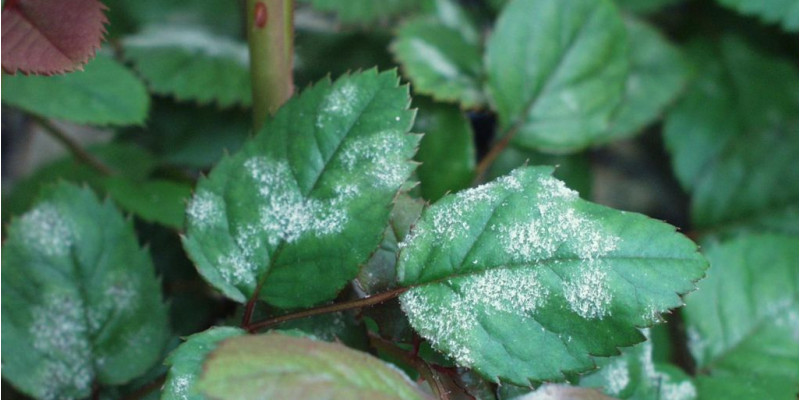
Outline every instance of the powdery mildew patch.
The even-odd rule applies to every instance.
[[[406,152],[402,143],[398,138],[404,135],[401,131],[387,130],[353,140],[346,144],[341,152],[339,157],[346,171],[351,172],[358,170],[371,178],[371,186],[377,188],[396,188],[404,182],[408,174],[407,168],[401,166],[407,162]]]
[[[45,203],[38,206],[21,217],[19,221],[18,230],[22,235],[24,241],[38,252],[50,256],[64,256],[68,254],[71,247],[75,242],[76,238],[76,234],[70,225],[69,221],[63,217],[59,210],[53,204]]]
[[[528,318],[535,313],[537,308],[543,305],[549,294],[548,289],[541,284],[535,271],[530,271],[519,269],[493,269],[477,274],[449,280],[447,285],[455,289],[451,297],[446,300],[430,296],[432,292],[423,287],[411,289],[400,297],[402,308],[422,336],[430,340],[435,347],[448,349],[448,355],[452,357],[462,366],[470,366],[474,361],[470,344],[473,332],[478,326],[478,313],[492,313],[499,312],[513,314],[521,318]],[[441,306],[445,302],[448,311],[444,313]]]
[[[623,358],[619,358],[613,363],[604,368],[603,377],[606,383],[606,389],[608,394],[614,396],[618,395],[627,387],[630,382],[630,378],[629,374],[627,361]]]
[[[223,200],[215,194],[206,190],[200,189],[195,195],[187,208],[187,213],[193,225],[201,229],[210,227],[223,225],[225,220],[225,214]]]
[[[320,111],[317,116],[316,123],[317,128],[324,129],[328,127],[331,122],[336,121],[345,121],[349,119],[353,116],[355,110],[354,105],[359,95],[359,90],[356,85],[348,81],[337,87],[330,92],[323,101]]]
[[[40,366],[46,378],[39,380],[47,384],[41,387],[35,397],[45,399],[63,398],[65,392],[89,392],[94,376],[91,360],[91,347],[85,318],[83,314],[84,304],[79,298],[67,295],[50,295],[44,299],[44,303],[32,309],[32,321],[29,332],[33,340],[34,349],[45,356],[47,361]]]
[[[670,375],[656,371],[652,356],[653,348],[650,339],[649,328],[642,331],[648,341],[642,344],[643,348],[640,360],[644,373],[644,379],[649,380],[651,387],[660,388],[660,399],[667,400],[691,400],[696,399],[697,395],[696,389],[689,379],[679,382],[671,382]]]

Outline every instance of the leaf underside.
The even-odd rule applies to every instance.
[[[2,317],[3,377],[24,392],[37,398],[86,398],[92,393],[92,384],[119,385],[141,375],[156,362],[168,337],[167,308],[162,301],[160,285],[147,252],[139,248],[131,221],[126,221],[110,202],[99,203],[90,189],[81,189],[62,182],[44,190],[36,207],[11,223],[2,253]]]
[[[237,337],[225,341],[214,351],[205,363],[199,389],[212,399],[262,399],[266,398],[308,400],[320,399],[341,400],[359,399],[396,400],[421,400],[427,398],[401,371],[368,354],[351,349],[343,345],[273,333],[261,335]]]
[[[491,183],[445,197],[425,211],[411,233],[402,244],[397,268],[398,284],[412,288],[401,296],[401,304],[415,330],[461,366],[471,368],[490,380],[501,380],[525,386],[535,381],[564,379],[563,373],[588,371],[595,366],[592,357],[618,355],[617,347],[630,346],[643,340],[637,327],[649,326],[660,319],[660,314],[683,303],[679,296],[693,290],[695,281],[701,278],[707,265],[692,242],[676,232],[673,227],[637,214],[616,211],[584,201],[551,176],[552,168],[537,167],[519,169]]]
[[[392,200],[415,166],[411,160],[420,136],[408,133],[415,115],[409,108],[408,88],[399,86],[396,71],[380,73],[372,71],[342,77],[334,83],[322,81],[291,100],[266,124],[260,133],[233,156],[223,159],[212,171],[208,178],[201,179],[188,209],[187,230],[184,246],[204,277],[227,296],[242,303],[252,296],[260,284],[259,298],[279,307],[304,307],[332,299],[343,286],[357,275],[359,265],[367,260],[380,241],[388,221]]]
[[[2,9],[2,68],[4,72],[12,74],[16,73],[50,75],[73,71],[85,65],[99,48],[105,31],[104,25],[107,21],[104,13],[105,7],[99,0],[65,0],[61,1],[39,0],[7,0]]]

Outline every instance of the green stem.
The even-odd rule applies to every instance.
[[[276,317],[269,319],[249,324],[244,327],[247,331],[252,332],[271,327],[288,321],[305,318],[311,316],[336,312],[366,307],[378,304],[397,297],[410,288],[399,288],[393,290],[381,293],[365,298],[313,308],[294,313]]]
[[[294,89],[292,74],[294,33],[293,26],[293,14],[294,0],[246,0],[247,24],[247,33],[249,45],[253,108],[254,130],[258,131],[268,115],[272,114],[287,100],[291,97]]]
[[[113,171],[108,166],[81,147],[78,143],[74,142],[69,136],[46,119],[36,116],[32,116],[36,123],[40,126],[49,134],[65,146],[73,155],[77,160],[87,165],[96,170],[103,175],[109,176],[113,175]]]

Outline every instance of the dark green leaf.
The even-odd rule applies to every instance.
[[[688,66],[679,50],[673,46],[654,28],[639,20],[628,18],[626,22],[630,47],[630,69],[627,79],[623,101],[614,114],[607,140],[614,140],[636,134],[649,123],[658,118],[665,107],[673,101],[684,88],[689,70]]]
[[[667,116],[664,133],[666,145],[672,156],[673,169],[680,182],[692,195],[692,220],[697,227],[705,228],[727,224],[746,224],[765,225],[764,219],[798,209],[798,76],[796,68],[786,62],[757,53],[742,42],[729,37],[724,39],[719,46],[706,42],[697,42],[689,49],[698,70],[698,77],[684,98]]]
[[[244,335],[246,332],[238,328],[232,327],[215,327],[205,331],[189,336],[184,343],[171,353],[165,363],[170,366],[161,396],[161,400],[202,400],[207,399],[196,388],[196,384],[200,377],[204,361],[212,351],[216,349],[223,340],[233,337]]]
[[[110,22],[109,33],[113,36],[123,33],[139,32],[147,26],[160,25],[184,25],[203,26],[216,34],[220,34],[235,38],[240,37],[244,34],[243,20],[243,4],[236,1],[202,0],[139,0],[135,1],[123,0],[103,0],[109,8],[108,15]]]
[[[211,355],[205,364],[205,371],[199,384],[202,391],[212,399],[234,399],[238,400],[271,398],[280,399],[314,400],[323,398],[333,400],[367,399],[386,400],[427,399],[425,395],[400,371],[366,353],[353,350],[342,345],[276,334],[266,334],[257,336],[245,336],[226,340]]]
[[[721,4],[742,14],[757,17],[763,21],[769,23],[778,23],[785,31],[797,33],[798,29],[798,13],[800,12],[797,1],[793,0],[716,0]]]
[[[687,297],[687,305],[684,313],[688,328],[689,346],[699,369],[715,378],[727,378],[734,381],[750,382],[768,379],[775,384],[772,390],[783,393],[778,398],[789,398],[796,394],[798,386],[798,269],[798,236],[744,235],[730,241],[708,244],[705,251],[712,265],[707,278],[699,286],[699,291]]]
[[[623,9],[642,14],[648,14],[656,12],[668,6],[672,6],[685,0],[615,0],[613,1]]]
[[[401,296],[401,302],[412,326],[436,348],[454,359],[461,366],[471,368],[490,380],[501,380],[527,386],[533,381],[563,379],[563,373],[589,371],[594,365],[593,356],[617,355],[618,347],[634,345],[644,339],[636,327],[652,325],[666,310],[682,305],[679,295],[689,292],[703,275],[707,265],[692,242],[676,232],[673,227],[637,214],[616,211],[578,199],[577,194],[550,176],[552,168],[532,167],[517,170],[491,183],[443,198],[424,212],[420,220],[403,243],[398,263],[398,283],[412,288]]]
[[[482,50],[481,36],[474,24],[460,7],[449,0],[437,0],[438,18],[431,16],[422,17],[406,22],[398,31],[392,50],[403,66],[403,70],[413,84],[415,92],[430,95],[441,101],[459,102],[464,108],[477,108],[483,106],[486,102],[482,87],[483,83]]]
[[[350,0],[346,1],[334,0],[300,0],[311,4],[320,11],[334,12],[343,23],[368,23],[375,22],[379,20],[404,14],[420,9],[427,3],[427,0],[386,0],[377,2],[373,0]]]
[[[139,248],[132,226],[109,202],[100,203],[91,191],[63,183],[46,188],[35,208],[11,223],[2,253],[2,316],[3,376],[25,393],[38,398],[85,398],[91,394],[93,384],[116,385],[125,383],[145,372],[156,362],[168,337],[167,308],[162,301],[161,290],[147,252]]]
[[[214,102],[223,107],[235,105],[250,105],[252,101],[250,83],[249,60],[247,45],[229,38],[209,33],[200,27],[178,26],[155,26],[133,36],[126,37],[122,42],[127,60],[131,61],[155,93],[174,96],[180,100],[192,100],[202,103]]]
[[[487,47],[486,64],[490,94],[499,116],[501,129],[506,132],[516,132],[513,143],[529,148],[565,151],[580,149],[604,139],[612,114],[623,97],[628,64],[628,47],[624,23],[610,0],[515,0],[505,7]]]
[[[149,105],[149,98],[145,86],[133,73],[104,53],[99,53],[97,57],[86,65],[85,70],[62,75],[46,77],[44,76],[2,75],[2,102],[43,117],[61,119],[83,124],[104,125],[127,125],[142,124],[146,118]]]
[[[374,70],[341,78],[334,83],[324,80],[288,102],[265,126],[260,133],[236,154],[220,162],[206,179],[201,179],[188,210],[188,227],[184,246],[204,277],[227,296],[243,303],[260,289],[259,297],[273,305],[286,308],[307,306],[332,299],[343,286],[357,275],[359,267],[377,247],[389,218],[391,202],[413,169],[412,157],[419,139],[418,135],[408,134],[414,115],[408,108],[408,88],[399,86],[396,72],[378,73]]]
[[[191,185],[164,180],[152,180],[140,182],[124,178],[111,177],[105,180],[104,186],[107,191],[122,208],[136,215],[146,221],[159,223],[180,230],[184,224],[185,207],[186,201],[191,195]]]
[[[476,155],[471,124],[465,116],[457,107],[426,101],[421,101],[418,97],[414,104],[420,108],[415,123],[414,130],[425,134],[421,140],[419,150],[415,158],[422,164],[417,168],[417,175],[420,181],[422,196],[429,201],[435,201],[448,192],[460,190],[469,187],[474,177]]]

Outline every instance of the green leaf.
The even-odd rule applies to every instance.
[[[734,398],[751,399],[770,399],[791,398],[797,395],[796,385],[794,393],[786,390],[785,382],[779,381],[772,377],[765,377],[761,376],[756,378],[744,375],[718,377],[700,376],[696,378],[698,390],[698,399],[703,400],[730,399]]]
[[[742,223],[764,225],[763,219],[797,209],[798,195],[798,77],[796,68],[784,61],[757,53],[739,40],[727,37],[717,46],[708,42],[696,42],[688,49],[698,69],[698,77],[682,100],[667,116],[664,131],[666,146],[672,156],[673,169],[680,182],[691,194],[691,214],[694,225],[701,228]]]
[[[243,5],[236,2],[212,0],[139,0],[135,1],[121,0],[103,0],[109,9],[108,15],[110,21],[109,34],[113,36],[122,33],[138,32],[148,26],[180,24],[184,25],[201,26],[216,34],[220,34],[232,37],[241,37],[244,33],[244,24]]]
[[[425,211],[411,233],[402,244],[397,268],[399,285],[411,287],[400,299],[411,325],[438,350],[453,358],[460,366],[471,368],[490,380],[529,386],[534,381],[564,379],[563,373],[588,371],[595,365],[592,356],[617,355],[617,348],[641,342],[643,337],[636,327],[651,326],[666,310],[682,305],[679,295],[692,291],[695,281],[701,278],[707,265],[692,242],[676,232],[673,227],[638,214],[617,211],[581,200],[576,193],[551,176],[552,167],[521,168],[491,183],[445,197]]]
[[[198,387],[208,396],[214,399],[235,399],[239,400],[272,398],[279,399],[317,399],[344,400],[357,399],[396,400],[427,399],[425,395],[400,371],[366,353],[353,350],[342,345],[276,334],[237,337],[225,341],[211,355],[205,364],[205,370]]]
[[[388,220],[392,199],[415,167],[411,161],[420,136],[407,133],[413,123],[414,113],[408,110],[409,98],[407,87],[399,87],[396,72],[378,73],[374,70],[341,78],[334,83],[323,81],[290,100],[264,127],[260,133],[236,154],[221,161],[207,178],[199,181],[195,195],[188,208],[187,234],[183,245],[203,276],[228,297],[243,303],[257,292],[260,298],[273,305],[284,308],[302,307],[332,299],[343,286],[357,275],[359,265],[367,260],[379,243]]]
[[[658,30],[639,20],[628,18],[626,24],[630,46],[630,69],[627,79],[623,101],[613,116],[611,126],[606,139],[610,141],[637,134],[644,127],[659,117],[664,108],[675,100],[685,87],[689,70],[688,65],[679,50],[662,37]]]
[[[85,70],[62,75],[46,77],[44,76],[2,75],[2,102],[39,116],[65,120],[82,124],[105,125],[125,125],[142,124],[146,118],[149,105],[149,98],[145,86],[133,73],[104,53],[99,53],[97,57],[86,65]]]
[[[613,0],[622,9],[641,14],[649,14],[654,13],[668,6],[672,6],[685,0]]]
[[[668,364],[654,363],[653,356],[653,343],[647,331],[645,331],[648,341],[624,350],[622,356],[598,360],[599,371],[580,378],[580,386],[599,388],[608,395],[618,399],[643,400],[659,400],[663,399],[680,400],[689,400],[697,398],[697,390],[691,379],[677,367]]]
[[[401,63],[404,73],[413,83],[415,92],[430,95],[437,100],[460,103],[463,108],[478,108],[487,103],[482,88],[483,83],[482,50],[481,36],[474,24],[460,7],[448,0],[438,0],[437,4],[440,11],[441,19],[433,16],[420,17],[409,21],[400,27],[391,48],[396,57]]]
[[[622,99],[628,68],[628,52],[627,37],[622,19],[611,2],[606,0],[514,0],[505,7],[487,46],[486,61],[489,91],[499,117],[501,129],[506,132],[516,132],[513,142],[520,146],[537,149],[568,151],[580,149],[604,139],[612,114]]]
[[[180,100],[193,100],[202,103],[214,102],[223,107],[238,105],[248,106],[252,103],[250,83],[249,60],[247,45],[229,38],[210,33],[199,27],[158,25],[146,29],[140,33],[125,38],[122,42],[126,58],[130,60],[155,93],[174,96]]]
[[[772,389],[784,393],[777,398],[788,398],[796,394],[798,386],[798,285],[798,236],[762,235],[751,234],[721,243],[710,243],[704,250],[712,265],[707,278],[699,286],[699,290],[688,297],[684,314],[687,325],[690,349],[701,372],[710,373],[712,378],[727,378],[733,380],[756,381],[768,378],[777,385]]]
[[[107,191],[122,208],[136,215],[146,221],[159,223],[176,229],[180,229],[184,226],[185,202],[191,195],[192,189],[189,184],[163,180],[136,181],[124,178],[111,177],[105,180],[104,185]]]
[[[11,215],[21,214],[32,206],[41,188],[46,185],[62,180],[77,183],[86,183],[97,191],[102,193],[104,176],[97,171],[86,165],[77,161],[70,155],[38,168],[33,174],[22,180],[15,182],[10,193],[3,197],[3,221],[7,222]],[[155,160],[152,155],[135,145],[115,143],[108,143],[89,147],[87,151],[113,170],[123,176],[133,179],[145,179],[156,166]]]
[[[505,175],[517,168],[528,165],[554,165],[555,169],[553,176],[562,181],[569,187],[577,191],[583,199],[591,199],[593,173],[590,160],[586,153],[581,153],[566,155],[556,155],[512,147],[507,147],[498,157],[488,170],[487,177],[491,180]]]
[[[798,13],[800,12],[798,2],[793,0],[716,0],[722,5],[745,15],[754,16],[767,23],[778,23],[784,31],[798,33]]]
[[[305,30],[296,25],[294,69],[296,87],[305,87],[328,76],[339,76],[352,71],[365,70],[376,67],[380,70],[395,68],[396,65],[389,50],[389,44],[392,38],[391,33],[382,30],[356,31],[339,32],[331,30],[321,30],[310,27]]]
[[[246,332],[241,329],[233,327],[214,327],[203,332],[189,336],[184,343],[171,353],[165,362],[170,367],[161,396],[161,400],[203,400],[207,398],[196,389],[196,384],[200,377],[204,361],[212,351],[216,349],[223,340],[233,337],[244,335]]]
[[[310,3],[315,9],[328,12],[335,12],[341,22],[346,23],[358,23],[362,24],[376,22],[380,20],[406,14],[419,9],[426,5],[429,0],[386,0],[378,2],[371,0],[351,0],[347,1],[333,0],[300,0],[303,2]]]
[[[457,107],[423,100],[417,98],[414,104],[420,108],[415,123],[414,130],[425,134],[420,143],[420,147],[415,159],[421,163],[417,170],[417,175],[420,181],[422,196],[429,201],[435,201],[448,192],[460,190],[469,187],[474,177],[476,154],[471,123]]]
[[[368,340],[365,332],[365,328],[355,316],[353,312],[334,312],[285,322],[274,328],[281,333],[285,333],[288,331],[298,331],[304,333],[305,337],[328,342],[336,342],[355,349],[369,349]]]
[[[36,398],[87,398],[91,393],[93,384],[114,385],[122,384],[146,372],[157,360],[168,337],[167,309],[162,300],[160,285],[147,252],[139,248],[132,226],[109,202],[100,203],[91,191],[63,183],[44,190],[36,207],[11,223],[2,253],[2,315],[3,377],[23,392]]]

